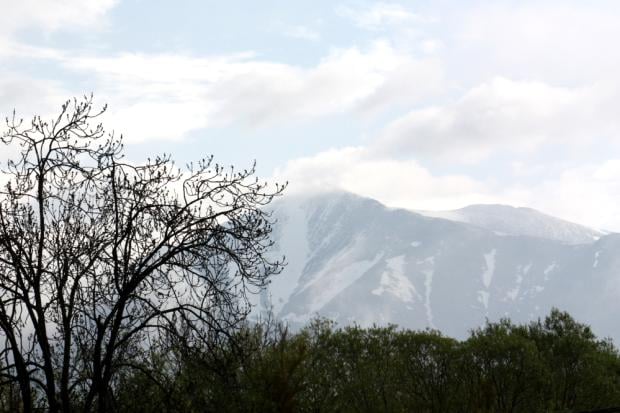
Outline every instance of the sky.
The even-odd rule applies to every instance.
[[[453,209],[476,203],[497,203],[531,207],[558,217],[601,229],[620,231],[620,14],[620,1],[424,1],[378,2],[365,1],[111,0],[0,0],[0,115],[53,116],[67,98],[94,93],[96,105],[110,105],[103,121],[105,128],[124,135],[128,159],[138,162],[165,151],[181,164],[213,154],[218,162],[245,169],[256,159],[259,176],[272,182],[289,182],[288,195],[338,188],[374,198],[390,206],[426,210]]]

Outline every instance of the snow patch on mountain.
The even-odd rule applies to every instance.
[[[488,291],[483,290],[479,290],[478,292],[477,290],[478,297],[478,301],[482,304],[484,309],[485,309],[485,313],[488,317],[489,300],[490,294]]]
[[[352,248],[341,253],[329,261],[321,271],[314,275],[310,282],[309,282],[301,288],[300,292],[310,291],[312,295],[312,301],[308,311],[313,314],[318,311],[342,291],[351,285],[361,277],[382,258],[380,254],[370,259],[362,259],[356,258],[355,245]]]
[[[410,303],[414,303],[414,297],[420,299],[420,295],[411,282],[405,275],[405,255],[400,255],[386,260],[387,268],[381,275],[380,284],[378,288],[372,290],[372,294],[381,296],[385,293],[391,294],[404,302]]]
[[[558,266],[556,262],[554,261],[546,267],[543,273],[544,275],[544,280],[546,281],[550,280],[549,279],[550,274],[558,268]]]
[[[511,299],[509,300],[515,301],[519,294],[524,277],[528,273],[530,268],[531,268],[531,264],[524,267],[518,265],[517,270],[515,277],[515,287],[510,290],[506,293],[506,299]]]
[[[488,289],[491,283],[494,274],[495,268],[495,258],[497,250],[493,248],[490,252],[483,255],[485,261],[486,267],[482,275],[482,281],[484,286]]]
[[[432,328],[436,328],[433,321],[433,317],[431,301],[432,286],[434,273],[434,267],[435,261],[434,257],[430,257],[425,260],[429,265],[429,268],[425,268],[420,271],[424,276],[425,295],[424,304],[428,326]]]
[[[600,251],[596,251],[594,255],[594,261],[592,267],[593,268],[597,268],[599,263],[599,259],[601,251],[599,250]]]

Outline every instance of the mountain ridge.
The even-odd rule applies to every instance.
[[[528,321],[544,315],[554,306],[568,311],[589,322],[603,333],[620,337],[609,309],[618,309],[620,261],[615,258],[620,249],[620,236],[604,234],[588,243],[575,244],[552,238],[557,234],[551,230],[550,238],[503,234],[469,223],[428,216],[404,209],[389,208],[377,201],[350,193],[330,192],[282,199],[273,205],[274,216],[278,221],[274,227],[275,255],[287,255],[288,266],[261,295],[258,311],[272,309],[274,314],[294,326],[301,326],[317,315],[328,317],[343,325],[354,323],[365,325],[394,323],[407,328],[436,328],[455,337],[464,336],[472,326],[481,325],[488,318],[494,320],[508,315],[516,321]]]
[[[527,207],[516,207],[500,204],[474,204],[456,210],[438,211],[414,211],[430,217],[441,218],[470,224],[494,231],[499,235],[519,235],[558,240],[570,244],[580,244],[589,243],[597,240],[607,232],[602,231],[555,217]]]

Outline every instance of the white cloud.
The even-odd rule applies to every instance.
[[[305,192],[316,192],[340,189],[377,199],[390,206],[417,209],[448,209],[456,206],[463,206],[473,203],[494,202],[499,199],[489,195],[490,191],[487,185],[462,175],[454,175],[436,176],[411,159],[402,161],[376,158],[370,150],[362,147],[349,147],[323,152],[311,157],[296,159],[288,162],[284,168],[275,171],[273,181],[289,181],[288,193]]]
[[[366,50],[354,48],[333,50],[316,65],[309,68],[260,60],[251,54],[246,54],[207,58],[173,55],[124,54],[112,57],[66,57],[61,59],[66,68],[95,76],[99,96],[114,103],[110,111],[119,121],[117,129],[127,131],[128,140],[141,140],[153,138],[176,139],[193,129],[238,122],[250,125],[261,125],[275,121],[289,122],[341,113],[380,110],[397,103],[414,103],[442,88],[442,71],[438,61],[430,58],[418,59],[403,53],[384,42],[377,42]],[[149,131],[142,128],[146,123],[151,125]]]
[[[478,7],[455,10],[449,23],[452,27],[452,43],[457,70],[465,70],[475,76],[501,73],[507,76],[517,76],[540,79],[552,79],[569,84],[598,78],[604,75],[616,76],[617,68],[620,63],[620,52],[616,46],[616,39],[620,38],[620,26],[617,22],[620,14],[620,3],[611,1],[583,2],[566,1],[524,2],[481,2]],[[468,61],[464,68],[459,64]]]
[[[408,10],[400,4],[392,3],[386,3],[380,2],[366,8],[357,9],[345,6],[336,7],[336,13],[342,16],[351,19],[357,26],[370,30],[377,30],[383,27],[404,24],[419,21],[420,17],[416,14]]]
[[[595,228],[616,231],[620,231],[620,177],[620,159],[611,159],[601,164],[593,164],[564,169],[554,176],[542,174],[539,183],[524,185],[518,181],[488,182],[476,180],[464,174],[437,175],[412,160],[380,159],[370,149],[361,147],[349,147],[322,152],[314,156],[289,161],[285,167],[275,171],[272,180],[278,182],[289,180],[288,194],[320,192],[334,190],[345,190],[376,199],[389,206],[423,210],[451,210],[478,203],[496,203],[532,207],[554,216]]]
[[[60,73],[66,79],[78,78],[96,92],[97,101],[111,103],[106,125],[124,133],[130,142],[158,139],[178,139],[195,129],[233,124],[267,127],[283,122],[300,125],[334,115],[347,114],[345,121],[355,121],[379,112],[373,119],[381,122],[408,106],[410,112],[391,122],[375,140],[364,147],[338,149],[291,161],[277,173],[292,180],[291,190],[321,189],[332,186],[371,196],[393,206],[424,209],[449,209],[483,201],[532,206],[552,214],[589,225],[620,230],[620,218],[615,208],[620,202],[620,161],[610,160],[600,165],[586,165],[584,159],[573,160],[572,167],[561,166],[563,154],[549,153],[549,163],[534,164],[529,155],[543,146],[600,145],[600,152],[610,151],[620,132],[620,121],[617,115],[620,93],[617,70],[620,65],[620,51],[615,44],[620,35],[620,5],[612,2],[517,2],[440,8],[441,28],[426,17],[431,8],[422,9],[423,15],[395,3],[380,3],[364,8],[339,7],[336,11],[359,27],[391,40],[329,50],[313,65],[269,61],[253,53],[208,56],[114,52],[107,56],[86,56],[17,42],[17,34],[29,29],[47,33],[58,30],[94,29],[101,27],[118,0],[27,0],[17,3],[0,0],[0,57],[14,62],[13,71],[0,69],[0,113],[5,115],[15,107],[20,115],[55,113],[67,96],[84,93],[71,83],[52,78]],[[511,151],[504,176],[484,181],[472,178],[471,163]],[[320,40],[320,34],[306,26],[288,26],[280,25],[278,33],[311,41]],[[438,174],[420,165],[428,159],[450,159],[451,174]],[[39,78],[18,73],[19,65],[37,59]],[[448,102],[443,99],[447,84],[457,96]],[[483,166],[475,165],[479,177]]]
[[[0,0],[0,34],[10,34],[21,29],[28,29],[36,31],[52,31],[60,29],[85,28],[92,29],[101,25],[103,16],[118,3],[118,0],[25,0],[18,1],[5,0]]]
[[[320,33],[315,30],[305,26],[295,26],[291,27],[285,31],[285,34],[290,37],[295,38],[312,41],[316,41],[320,39]]]
[[[107,15],[121,0],[22,0],[18,1],[0,0],[0,58],[7,59],[45,59],[58,60],[63,58],[65,54],[61,49],[55,49],[33,45],[20,39],[20,35],[24,32],[47,35],[52,32],[59,31],[73,32],[78,31],[86,31],[91,32],[105,27],[108,22]],[[34,82],[38,82],[42,79],[33,79]],[[4,102],[0,101],[0,105]]]
[[[375,144],[376,150],[390,156],[423,156],[444,157],[465,162],[475,162],[488,156],[496,150],[513,151],[529,151],[538,147],[542,144],[559,143],[563,144],[588,143],[606,138],[616,138],[620,132],[617,116],[611,110],[620,99],[620,92],[612,85],[604,85],[581,88],[571,88],[553,87],[541,82],[515,81],[503,78],[495,78],[468,91],[464,96],[452,103],[414,111],[391,123]]]
[[[18,118],[23,118],[27,123],[34,114],[43,116],[51,114],[56,114],[62,104],[70,95],[64,87],[59,82],[42,79],[34,79],[25,75],[9,71],[0,71],[0,118],[3,122],[6,117],[11,116],[14,109]]]
[[[420,50],[425,53],[430,54],[432,54],[438,52],[443,46],[442,42],[440,40],[436,39],[431,39],[427,38],[420,41]]]
[[[0,57],[7,59],[32,59],[55,60],[59,60],[63,58],[64,54],[63,52],[57,49],[28,45],[0,35]]]
[[[24,75],[8,71],[0,71],[0,135],[7,130],[6,119],[11,120],[15,111],[15,122],[23,121],[23,126],[28,127],[33,116],[38,115],[45,119],[57,116],[61,106],[70,95],[58,82],[40,79],[33,79]],[[16,143],[7,146],[0,142],[0,169],[5,168],[7,160],[12,159],[20,150]],[[0,174],[0,186],[7,182],[5,178]]]
[[[616,231],[620,231],[620,211],[618,207],[620,203],[620,159],[611,159],[599,164],[588,164],[565,169],[557,176],[541,175],[541,182],[535,185],[521,186],[515,184],[511,190],[512,199],[517,203],[541,209],[550,214],[575,222],[581,223],[595,228]]]

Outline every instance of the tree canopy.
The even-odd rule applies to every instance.
[[[586,325],[577,322],[567,313],[555,309],[543,320],[517,325],[506,319],[475,329],[465,340],[456,340],[431,330],[422,331],[400,330],[396,326],[363,328],[358,326],[338,327],[325,320],[316,320],[300,331],[292,333],[282,325],[265,323],[249,325],[237,334],[234,344],[222,345],[216,353],[206,349],[187,352],[181,350],[155,355],[150,362],[160,366],[158,384],[138,371],[124,377],[119,400],[124,412],[312,412],[385,412],[456,413],[607,412],[620,411],[620,356],[610,341],[597,339]],[[145,397],[135,397],[139,390]]]

